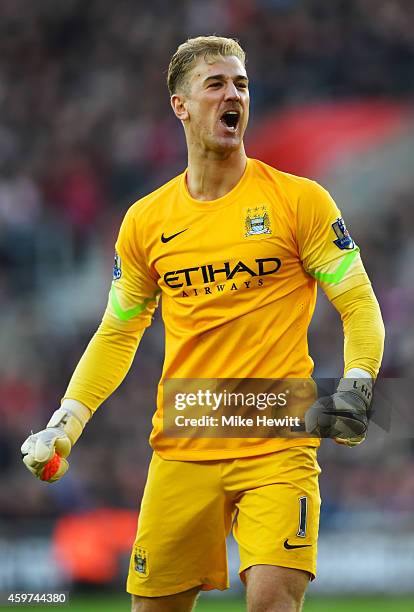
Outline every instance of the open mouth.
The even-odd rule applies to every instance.
[[[221,117],[220,121],[228,128],[234,131],[235,131],[238,125],[240,117],[240,115],[238,111],[226,111]]]

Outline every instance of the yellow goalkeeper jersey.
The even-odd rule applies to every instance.
[[[307,333],[316,302],[317,280],[330,278],[334,282],[360,274],[361,269],[352,265],[359,258],[358,250],[346,229],[339,210],[327,191],[313,181],[279,171],[257,160],[248,159],[245,171],[238,184],[226,195],[214,201],[200,201],[192,198],[187,189],[185,172],[131,206],[122,224],[116,246],[114,277],[108,306],[100,330],[101,334],[116,328],[120,338],[118,354],[122,354],[122,342],[131,335],[139,339],[144,328],[150,325],[158,300],[162,295],[162,314],[165,326],[165,358],[150,441],[153,448],[162,456],[170,459],[199,460],[256,455],[298,444],[316,446],[320,442],[314,439],[206,438],[170,438],[163,433],[162,383],[167,379],[236,378],[310,378],[314,364],[308,352]],[[80,400],[94,411],[105,394],[86,392],[76,372],[65,396]]]

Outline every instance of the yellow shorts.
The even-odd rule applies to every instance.
[[[205,590],[214,588],[222,590],[229,587],[226,548],[226,537],[231,529],[239,546],[240,558],[240,575],[252,565],[265,564],[301,569],[315,576],[320,502],[318,479],[320,471],[316,456],[317,448],[297,446],[266,455],[219,461],[191,462],[164,460],[154,453],[150,466],[138,522],[138,531],[132,552],[126,590],[132,594],[151,597],[173,594],[198,586]]]

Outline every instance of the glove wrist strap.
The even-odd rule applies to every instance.
[[[342,378],[339,383],[337,389],[337,393],[345,392],[349,392],[353,393],[362,399],[368,408],[370,405],[372,400],[373,380],[370,378]]]
[[[64,431],[69,438],[73,446],[82,433],[85,426],[91,417],[91,413],[89,409],[79,402],[71,400],[65,400],[61,407],[53,413],[47,425],[47,428],[58,428]]]

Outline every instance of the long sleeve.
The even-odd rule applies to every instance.
[[[75,370],[63,398],[77,400],[93,411],[120,385],[129,370],[141,338],[146,328],[150,325],[160,292],[156,282],[150,273],[145,259],[139,246],[139,234],[134,217],[128,212],[123,222],[116,245],[112,284],[107,307],[101,323],[86,349]]]
[[[378,373],[382,360],[385,330],[379,306],[371,285],[368,283],[351,288],[331,301],[340,314],[343,323],[344,335],[344,359],[345,365],[344,369],[345,375],[350,369],[359,368],[368,372],[375,378]]]
[[[130,367],[144,330],[137,334],[124,333],[112,326],[109,317],[105,317],[86,349],[73,374],[63,399],[76,399],[94,412],[103,401],[108,398],[124,379]]]
[[[362,262],[358,246],[354,242],[336,205],[328,192],[315,183],[310,182],[308,191],[299,203],[298,216],[298,239],[301,256],[305,270],[317,280],[331,302],[341,315],[344,332],[344,370],[345,374],[352,368],[362,369],[370,373],[373,377],[377,376],[382,358],[385,332],[380,309],[369,279]]]
[[[352,257],[352,253],[346,255],[336,266],[343,266],[344,270],[343,274],[327,272],[327,267],[320,268],[316,274],[322,287],[328,298],[340,314],[342,320],[344,333],[344,371],[345,375],[350,369],[358,368],[370,373],[375,378],[378,373],[382,360],[385,332],[380,308],[369,279],[358,252],[345,271],[347,258]]]

